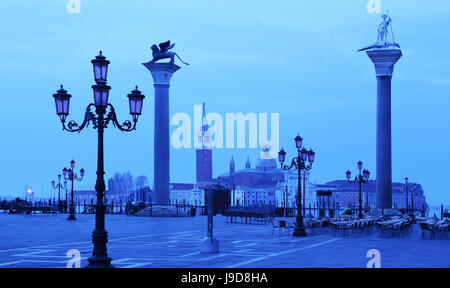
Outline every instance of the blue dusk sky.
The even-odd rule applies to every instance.
[[[86,104],[92,102],[92,67],[90,61],[101,49],[111,62],[108,83],[112,86],[110,100],[115,106],[120,122],[129,119],[127,95],[137,84],[146,97],[137,131],[124,133],[110,127],[105,135],[105,161],[106,179],[118,172],[130,171],[134,176],[145,175],[153,182],[154,87],[150,73],[141,63],[151,60],[150,45],[170,39],[176,43],[175,50],[191,66],[184,66],[173,76],[170,94],[170,114],[181,112],[193,115],[194,106],[206,102],[207,112],[218,113],[224,117],[226,113],[280,113],[280,143],[291,157],[295,151],[293,139],[299,132],[304,139],[304,144],[317,152],[311,179],[320,183],[345,178],[345,170],[350,169],[355,173],[358,159],[375,175],[376,81],[373,65],[367,55],[355,51],[375,42],[381,15],[367,13],[367,0],[276,1],[252,0],[202,1],[198,0],[156,1],[81,0],[81,14],[69,14],[66,9],[68,0],[2,0],[0,6],[0,83],[1,167],[0,196],[23,196],[26,185],[32,186],[37,198],[51,196],[50,182],[73,157],[77,162],[77,170],[83,167],[86,171],[86,178],[75,189],[94,189],[97,148],[96,131],[90,128],[77,135],[62,131],[60,121],[56,114],[52,95],[61,83],[72,95],[70,120],[82,121]],[[381,0],[381,9],[390,11],[395,39],[402,46],[403,56],[396,65],[392,85],[392,153],[393,181],[401,183],[406,176],[423,185],[427,199],[431,204],[450,203],[450,189],[446,183],[449,174],[450,148],[450,40],[448,36],[450,24],[450,0],[423,1]],[[171,182],[195,182],[195,149],[171,149]],[[243,168],[248,155],[254,165],[260,153],[259,149],[214,149],[213,154],[214,177],[228,171],[228,162],[233,154],[237,169]]]

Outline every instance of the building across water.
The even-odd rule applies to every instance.
[[[242,169],[236,169],[236,164],[232,156],[229,166],[229,171],[220,175],[216,178],[208,178],[212,171],[212,158],[210,154],[206,157],[197,157],[197,164],[203,167],[196,171],[207,171],[207,178],[203,172],[197,173],[198,178],[196,183],[170,183],[169,190],[170,204],[185,204],[199,206],[204,206],[206,202],[205,187],[219,182],[230,190],[230,195],[226,197],[231,206],[270,206],[288,208],[295,208],[298,192],[298,174],[297,170],[285,171],[280,169],[276,160],[270,157],[268,148],[264,148],[253,169],[249,156]],[[307,171],[301,174],[302,196],[302,204],[307,209],[322,206],[337,207],[349,207],[358,206],[359,200],[359,186],[343,180],[336,180],[321,184],[310,181],[311,172]],[[131,201],[158,204],[154,202],[150,186],[118,195],[106,192],[107,202]],[[362,199],[363,207],[367,207],[367,202],[371,208],[376,207],[376,180],[371,180],[366,184],[362,184]],[[406,208],[405,183],[392,183],[392,202],[394,208]],[[411,192],[408,192],[408,209],[413,204],[415,209],[421,209],[427,207],[426,200],[422,186],[417,183],[411,199]],[[95,201],[96,195],[95,189],[87,191],[75,191],[75,199],[89,203]],[[410,183],[411,188],[415,183]]]
[[[232,158],[229,165],[229,172],[219,175],[220,181],[229,187],[232,192],[231,199],[231,204],[247,206],[252,205],[270,205],[277,206],[276,193],[277,187],[279,183],[284,181],[285,175],[284,171],[277,167],[276,159],[271,158],[268,148],[264,148],[259,159],[258,159],[254,168],[253,169],[249,158],[248,157],[244,168],[236,171],[234,159]]]
[[[359,203],[359,187],[357,183],[353,184],[345,180],[336,180],[322,184],[317,184],[311,185],[311,189],[315,189],[316,191],[327,191],[331,192],[331,196],[330,200],[341,207],[350,207]],[[367,207],[367,202],[371,208],[376,207],[376,180],[371,180],[366,184],[362,184],[362,203],[363,207]],[[408,191],[408,210],[414,205],[413,209],[421,209],[426,206],[426,199],[421,185],[417,183],[414,191]],[[392,204],[394,208],[406,208],[406,202],[405,183],[394,183],[392,185]]]
[[[261,205],[288,208],[295,208],[298,194],[298,174],[297,170],[285,171],[280,169],[276,160],[270,157],[268,148],[264,148],[254,167],[248,156],[246,162],[241,169],[237,169],[235,161],[232,157],[229,163],[229,172],[220,174],[217,178],[209,178],[207,182],[203,173],[198,173],[197,183],[170,183],[170,204],[186,204],[198,206],[204,206],[206,202],[204,189],[209,185],[219,182],[230,189],[229,201],[231,206],[248,206]],[[336,180],[321,184],[310,181],[311,171],[306,171],[301,174],[302,196],[302,204],[306,209],[325,205],[331,207],[349,207],[358,206],[359,200],[359,186],[343,180]],[[367,207],[367,202],[371,208],[376,207],[376,180],[371,180],[366,184],[362,184],[362,199],[363,207]],[[394,208],[406,208],[405,183],[392,183],[392,202]],[[426,200],[422,186],[417,183],[411,199],[411,192],[408,193],[408,209],[413,204],[415,209],[422,209],[426,204]],[[145,191],[133,191],[131,198],[136,202],[151,202],[151,189],[147,186]],[[212,158],[209,156],[205,158],[197,156],[197,165],[201,165],[203,171],[212,172]],[[415,184],[410,182],[411,187]]]
[[[229,172],[219,174],[218,178],[213,178],[213,153],[208,123],[206,116],[205,106],[203,104],[202,125],[196,134],[196,140],[198,144],[196,150],[196,183],[169,183],[169,204],[184,204],[202,206],[206,205],[205,189],[210,185],[218,183],[227,186],[230,191],[230,195],[225,195],[221,202],[228,201],[231,206],[247,206],[264,205],[287,208],[293,208],[297,207],[298,185],[298,170],[286,171],[280,168],[277,160],[271,157],[269,147],[264,147],[253,167],[249,157],[241,169],[237,169],[233,156],[229,163]],[[310,179],[310,171],[302,171],[301,179],[302,195],[302,204],[304,208],[323,206],[325,200],[328,207],[350,207],[359,205],[359,193],[358,184],[352,184],[344,180],[337,180],[321,184],[313,183]],[[106,197],[110,197],[116,201],[122,201],[143,202],[156,204],[154,194],[151,188],[147,186],[136,190],[129,191],[125,186],[110,179],[108,183],[109,190],[123,190],[123,192],[106,193]],[[405,183],[392,183],[392,199],[393,207],[400,208],[405,208],[406,204],[405,193]],[[363,206],[367,207],[367,202],[371,208],[376,206],[376,180],[363,185]],[[419,209],[426,205],[425,197],[421,186],[417,183],[412,202],[410,192],[408,196],[409,207],[413,201],[415,209]],[[95,197],[95,190],[85,196],[89,198]],[[123,187],[120,189],[112,189],[116,187]]]

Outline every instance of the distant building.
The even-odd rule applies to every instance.
[[[284,171],[278,168],[275,159],[271,158],[268,148],[263,149],[263,152],[257,162],[255,168],[251,168],[251,164],[248,157],[244,169],[236,170],[235,162],[233,156],[229,164],[229,172],[219,175],[217,179],[212,178],[212,168],[210,168],[212,161],[210,152],[198,152],[202,150],[208,150],[204,147],[197,151],[197,183],[193,184],[189,183],[170,183],[170,200],[172,204],[179,203],[202,206],[206,204],[204,189],[210,185],[218,183],[227,186],[230,191],[230,195],[225,199],[221,199],[222,202],[229,201],[231,205],[276,205],[277,201],[275,195],[278,183],[284,181]],[[204,141],[209,141],[211,138],[205,138]],[[202,170],[198,166],[203,166]]]
[[[185,183],[171,183],[169,187],[170,198],[171,204],[178,204],[200,206],[205,206],[205,194],[204,190],[198,188],[197,185]]]
[[[276,191],[274,186],[269,186],[263,187],[261,186],[257,188],[253,188],[246,186],[238,186],[233,193],[233,190],[231,190],[231,203],[236,206],[240,206],[242,205],[246,206],[259,205],[265,205],[276,206],[275,191]]]
[[[262,153],[256,164],[255,168],[251,168],[251,163],[248,157],[244,169],[236,170],[234,158],[232,158],[229,165],[229,172],[219,175],[220,182],[228,186],[231,191],[231,199],[232,205],[242,205],[246,206],[251,205],[271,205],[275,206],[277,204],[276,195],[277,185],[284,180],[284,171],[277,167],[276,160],[271,157],[269,152],[269,148],[264,148]]]
[[[289,171],[285,171],[284,176],[284,181],[279,183],[276,190],[276,200],[277,206],[282,207],[291,208],[296,207],[296,203],[298,195],[298,170],[291,170]],[[305,207],[314,206],[314,202],[317,201],[315,185],[309,182],[310,175],[310,171],[303,171],[301,175],[302,203]],[[306,195],[303,200],[304,191],[306,191]]]
[[[97,200],[97,194],[96,190],[74,190],[74,201],[77,203],[84,204],[82,203],[91,204],[96,204]],[[104,201],[106,201],[110,204],[112,200],[113,201],[117,203],[119,202],[119,199],[115,199],[115,197],[111,195],[110,195],[109,191],[105,191]],[[70,199],[71,195],[69,190],[68,193],[68,200],[70,203],[71,197]]]
[[[89,204],[96,204],[97,200],[97,194],[96,190],[74,190],[74,201],[77,202]],[[69,190],[67,195],[69,203],[71,200],[71,194]],[[105,196],[107,193],[108,192],[105,192]]]
[[[210,149],[202,148],[196,150],[196,177],[197,183],[207,182],[211,182],[212,180],[212,150]]]
[[[121,200],[123,204],[128,201],[137,202],[143,202],[147,203],[151,201],[151,197],[152,191],[149,187],[142,187],[144,188],[132,191],[128,194],[118,195],[114,194],[109,191],[105,191],[104,201],[108,203],[113,203],[111,202],[119,203]],[[74,201],[78,202],[82,205],[85,201],[87,204],[96,204],[97,200],[97,190],[74,190]],[[69,191],[68,196],[70,202],[70,193]]]
[[[196,183],[169,183],[169,198],[171,204],[186,204],[198,206],[205,206],[205,194],[204,190],[207,186],[217,182],[217,180],[213,179],[212,163],[211,134],[209,130],[208,132],[209,126],[206,117],[205,104],[203,104],[202,119],[202,126],[196,134],[195,144],[196,150]]]
[[[212,157],[211,132],[208,130],[209,128],[206,117],[205,104],[203,104],[202,119],[202,125],[199,132],[197,130],[197,143],[201,145],[196,150],[196,183],[202,183],[210,182],[213,180],[212,173]]]
[[[336,180],[322,184],[315,184],[314,190],[319,191],[331,191],[332,193],[331,200],[341,207],[350,207],[359,203],[359,188],[358,183],[352,184],[345,180]],[[363,207],[367,207],[367,196],[370,207],[376,207],[376,180],[371,180],[366,184],[362,184],[362,203]],[[406,198],[405,200],[406,193],[404,192],[405,184],[403,183],[392,183],[392,199],[393,207],[398,208],[405,208],[406,204]],[[421,209],[423,205],[427,205],[423,190],[420,184],[416,184],[416,189],[413,193],[414,209]],[[408,196],[408,203],[411,208],[411,194],[409,191]]]
[[[212,176],[212,163],[211,136],[208,132],[208,124],[205,117],[206,113],[203,106],[202,128],[197,134],[197,141],[202,143],[196,151],[196,184],[180,183],[170,183],[170,200],[172,204],[183,203],[202,206],[206,203],[204,190],[208,185],[219,182],[228,187],[231,191],[230,199],[231,205],[270,205],[281,207],[293,208],[297,206],[298,188],[298,171],[294,169],[289,171],[278,168],[276,160],[271,157],[268,147],[264,148],[253,169],[248,156],[244,168],[236,170],[236,164],[232,156],[229,165],[229,171],[220,175],[215,180]],[[326,198],[328,205],[338,205],[342,207],[357,205],[359,192],[357,184],[351,184],[344,180],[331,181],[324,184],[317,184],[310,181],[310,171],[302,171],[301,179],[302,195],[302,204],[305,208],[318,206],[320,201],[324,202]],[[398,208],[404,208],[405,202],[404,183],[393,183],[392,204]],[[371,208],[376,206],[376,188],[375,181],[371,181],[363,186],[363,205],[365,206],[367,195]],[[414,208],[421,208],[426,202],[421,186],[417,184],[417,189],[414,195]],[[409,193],[408,201],[411,205]]]
[[[274,166],[268,162],[258,162],[259,169],[246,168],[235,172],[230,179],[230,173],[222,174],[219,182],[230,189],[230,199],[231,205],[247,206],[252,205],[272,205],[278,207],[295,208],[298,191],[298,177],[297,171],[283,171],[279,169],[261,169]],[[321,199],[318,195],[324,191],[328,191],[332,194],[328,200],[330,206],[351,207],[359,204],[359,189],[358,184],[352,184],[344,180],[331,181],[324,184],[311,183],[309,179],[310,173],[306,171],[306,197],[304,202],[305,208],[318,206]],[[169,188],[171,204],[186,204],[200,206],[205,206],[205,186],[188,183],[171,183]],[[104,200],[109,203],[130,200],[128,201],[150,203],[152,199],[152,191],[149,186],[132,192],[125,200],[117,197],[106,190]],[[376,207],[376,180],[371,180],[362,186],[362,199],[363,207],[366,207],[366,200],[368,195],[370,208]],[[392,194],[393,208],[405,208],[406,203],[404,189],[405,183],[392,183]],[[95,204],[97,192],[93,190],[74,190],[74,200],[80,203]],[[428,208],[422,186],[416,183],[416,189],[413,193],[414,209],[421,209],[424,205]],[[408,192],[408,203],[411,208],[411,192]],[[304,182],[302,173],[302,190]]]
[[[130,194],[129,199],[131,199],[132,202],[141,202],[148,203],[152,202],[153,196],[153,192],[150,188],[149,186],[148,186],[133,190]]]

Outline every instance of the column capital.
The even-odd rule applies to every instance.
[[[402,53],[400,49],[375,49],[367,51],[367,54],[374,64],[377,77],[392,77],[394,67],[397,61],[402,57]]]
[[[169,86],[170,85],[170,81],[173,74],[174,73],[181,68],[181,67],[175,64],[169,63],[155,63],[149,62],[147,63],[143,63],[143,64],[152,74],[154,82],[154,85],[165,85]]]

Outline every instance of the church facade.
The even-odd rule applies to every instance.
[[[257,160],[254,169],[248,157],[244,168],[236,171],[234,159],[232,158],[229,165],[229,172],[219,175],[220,182],[228,186],[231,191],[232,191],[231,200],[232,205],[242,205],[246,206],[259,205],[266,205],[277,206],[276,191],[280,182],[284,182],[285,175],[284,171],[277,167],[276,160],[270,156],[268,148],[264,148],[259,159]]]

